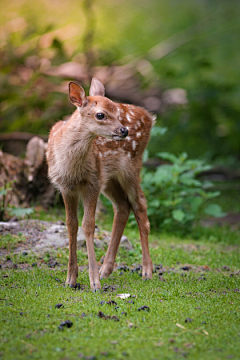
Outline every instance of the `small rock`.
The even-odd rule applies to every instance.
[[[99,311],[98,314],[99,317],[102,318],[106,319],[107,318],[105,314],[101,311]]]
[[[64,305],[59,303],[60,304],[56,304],[55,307],[56,309],[63,308],[64,308]]]
[[[186,266],[188,265],[184,266],[181,268],[181,269],[185,271],[189,271],[190,270],[190,266]]]
[[[221,268],[224,270],[225,270],[229,271],[230,269],[230,267],[226,265]]]
[[[117,305],[117,303],[113,300],[111,300],[106,303],[109,305]]]
[[[190,318],[186,318],[185,321],[185,323],[192,323],[193,320]]]
[[[133,248],[132,244],[131,243],[128,238],[124,235],[121,237],[120,244],[120,246],[125,248],[127,250],[132,250]]]
[[[74,325],[73,324],[70,320],[67,320],[63,322],[58,326],[59,330],[63,330],[64,328],[65,327],[70,328]]]
[[[23,257],[24,256],[28,255],[28,252],[24,251],[22,253]]]
[[[144,310],[142,311],[150,311],[150,308],[147,306],[145,305],[140,307],[139,306],[138,311]]]

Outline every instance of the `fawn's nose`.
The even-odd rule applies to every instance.
[[[124,127],[123,127],[121,128],[120,129],[120,130],[122,137],[125,137],[123,138],[127,137],[128,133],[128,129]]]

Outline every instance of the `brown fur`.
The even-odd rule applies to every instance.
[[[152,278],[152,263],[149,253],[148,243],[149,223],[146,211],[146,201],[140,186],[140,172],[142,161],[142,156],[148,142],[151,128],[154,122],[153,118],[145,109],[131,105],[114,103],[104,96],[104,87],[97,79],[93,79],[89,93],[95,96],[86,97],[83,89],[78,84],[70,83],[70,99],[77,109],[67,122],[60,121],[53,126],[50,132],[48,144],[47,158],[49,169],[49,178],[61,192],[65,203],[67,223],[69,234],[69,260],[67,282],[70,286],[76,286],[76,281],[78,274],[76,251],[76,239],[78,226],[77,213],[78,201],[81,196],[84,205],[83,230],[86,237],[89,262],[89,274],[91,287],[94,291],[101,287],[94,249],[93,240],[95,225],[95,213],[98,196],[101,192],[112,201],[114,209],[114,218],[112,236],[100,274],[102,278],[109,276],[113,269],[118,246],[131,209],[132,209],[139,227],[143,256],[143,278]],[[96,113],[105,113],[105,118],[99,121],[96,117]],[[128,129],[128,136],[124,139],[121,129]]]

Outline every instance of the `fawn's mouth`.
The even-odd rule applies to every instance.
[[[113,135],[112,134],[112,139],[115,140],[120,141],[125,139],[125,136]]]

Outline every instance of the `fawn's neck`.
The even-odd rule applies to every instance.
[[[91,146],[94,139],[95,135],[90,132],[80,116],[74,113],[65,125],[62,125],[61,133],[59,141],[56,144],[55,150],[56,162],[56,167],[57,173],[53,174],[53,178],[57,179],[56,183],[60,185],[64,188],[74,188],[76,184],[77,184],[89,177],[89,163],[91,168],[91,173],[95,171],[95,164],[93,156],[93,150]]]
[[[80,158],[83,162],[91,150],[91,146],[92,142],[96,136],[92,133],[91,133],[81,117],[81,114],[75,112],[72,117],[66,125],[66,128],[64,129],[62,134],[63,142],[66,147],[66,152],[68,153],[67,157],[68,161],[73,160],[79,161]]]

